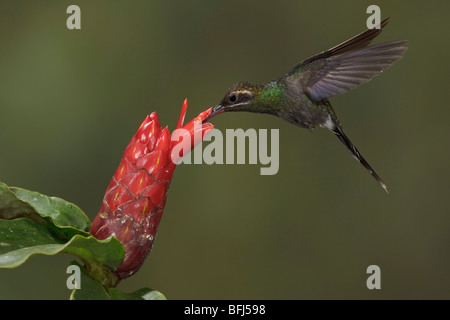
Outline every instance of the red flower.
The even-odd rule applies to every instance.
[[[126,148],[119,166],[106,190],[100,210],[91,226],[90,233],[99,239],[105,239],[113,235],[125,246],[125,258],[121,265],[115,272],[120,279],[127,278],[136,272],[141,266],[151,250],[167,197],[167,191],[178,160],[183,156],[182,151],[180,154],[171,156],[172,150],[179,143],[183,144],[183,150],[191,151],[195,144],[201,141],[206,133],[214,127],[210,122],[202,123],[211,113],[211,108],[200,114],[183,127],[181,134],[182,140],[172,141],[167,126],[163,129],[155,112],[147,116]],[[188,104],[186,99],[183,104],[179,120],[176,129],[180,129],[183,124]],[[199,134],[202,139],[193,139]]]

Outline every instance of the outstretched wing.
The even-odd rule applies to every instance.
[[[317,54],[301,62],[290,70],[287,75],[288,76],[293,74],[299,71],[309,64],[320,59],[327,58],[334,55],[344,54],[343,53],[358,49],[363,48],[369,45],[375,37],[376,37],[381,33],[383,28],[388,24],[389,18],[387,18],[380,23],[380,28],[368,29],[353,37],[339,44],[332,48]]]
[[[392,65],[401,58],[403,53],[407,48],[407,41],[402,40],[383,43],[360,49],[324,59],[323,64],[320,68],[312,72],[305,91],[311,99],[317,102],[346,92],[370,80]]]
[[[287,77],[294,76],[298,73],[303,73],[306,81],[304,84],[306,92],[312,100],[317,102],[330,97],[344,93],[370,80],[401,58],[402,54],[407,48],[407,41],[394,41],[367,47],[375,37],[379,35],[387,24],[389,17],[381,22],[379,29],[369,29],[334,47],[328,50],[313,56],[301,62],[285,75]]]

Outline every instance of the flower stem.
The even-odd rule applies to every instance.
[[[94,260],[82,259],[85,265],[88,274],[94,279],[100,283],[107,289],[111,287],[115,287],[119,283],[120,279],[111,269],[104,265]]]

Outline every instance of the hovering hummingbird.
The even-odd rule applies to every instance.
[[[275,80],[261,84],[254,84],[247,82],[239,82],[231,86],[222,99],[219,105],[213,108],[212,114],[204,121],[218,114],[231,111],[244,111],[256,113],[265,113],[277,116],[295,125],[312,130],[317,126],[327,128],[332,131],[351,152],[354,158],[363,165],[384,189],[387,193],[388,191],[385,184],[345,134],[333,108],[328,99],[353,89],[364,83],[369,81],[400,59],[407,48],[407,40],[391,41],[379,44],[368,46],[375,37],[379,35],[388,22],[389,17],[381,22],[380,28],[369,29],[330,49],[315,55],[301,62],[295,66],[285,75]]]

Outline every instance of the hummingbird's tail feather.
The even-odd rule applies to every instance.
[[[355,159],[363,165],[369,172],[378,182],[383,188],[387,193],[389,193],[386,185],[374,170],[364,158],[350,140],[345,134],[342,128],[339,124],[334,122],[330,117],[325,126],[331,130],[340,140],[350,151]]]

